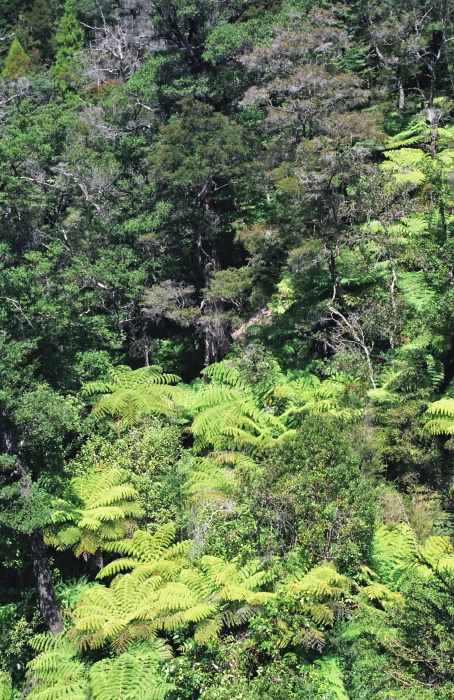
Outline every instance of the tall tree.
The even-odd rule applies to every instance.
[[[212,107],[191,98],[182,102],[181,115],[162,128],[160,141],[151,157],[152,172],[157,181],[158,197],[171,198],[175,208],[172,218],[179,218],[182,240],[175,239],[170,228],[167,246],[177,247],[188,246],[189,257],[197,263],[198,275],[193,272],[188,281],[194,281],[199,295],[201,312],[200,323],[204,338],[204,365],[221,359],[229,349],[231,340],[228,324],[222,317],[225,307],[222,301],[200,299],[201,289],[209,287],[212,275],[221,270],[228,254],[226,250],[233,237],[229,219],[236,191],[244,180],[247,172],[246,159],[250,157],[252,141],[244,128],[222,114],[216,113]]]
[[[9,79],[16,80],[26,75],[29,69],[31,61],[25,52],[21,44],[17,38],[14,38],[5,61],[5,66],[2,74]]]
[[[58,30],[55,36],[55,41],[57,45],[57,50],[55,63],[53,70],[58,77],[60,82],[60,89],[65,90],[68,86],[68,82],[70,78],[69,69],[69,59],[76,53],[82,50],[83,46],[83,32],[76,18],[73,0],[66,0],[64,8],[64,13],[59,23]]]

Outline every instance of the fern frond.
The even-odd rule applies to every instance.
[[[409,571],[415,559],[417,544],[415,536],[411,529],[404,523],[392,528],[383,525],[376,529],[373,541],[373,555],[374,569],[386,582],[397,585],[401,580]]]
[[[223,626],[223,620],[218,616],[212,616],[200,622],[196,626],[194,636],[195,640],[201,644],[207,644],[212,639],[218,636]]]
[[[446,397],[430,404],[426,412],[425,416],[431,419],[425,424],[425,429],[432,434],[437,435],[443,434],[448,435],[454,435],[454,399]]]
[[[75,554],[79,556],[83,553],[94,554],[103,547],[107,541],[121,538],[131,527],[130,518],[139,518],[143,513],[141,506],[133,500],[138,496],[135,488],[127,482],[129,476],[126,470],[115,468],[90,471],[82,477],[74,477],[70,483],[71,494],[74,502],[66,502],[59,498],[55,503],[55,510],[51,512],[45,532],[46,542],[60,551],[72,547]]]
[[[126,366],[120,366],[110,371],[109,378],[105,381],[90,382],[83,387],[82,393],[87,396],[103,394],[93,408],[94,412],[104,417],[109,417],[115,420],[115,424],[118,431],[125,427],[131,427],[138,422],[143,415],[149,415],[154,413],[168,415],[177,403],[184,403],[184,392],[179,386],[173,386],[182,380],[176,375],[163,373],[159,366],[144,367],[137,370],[133,370]]]
[[[323,656],[315,662],[315,666],[317,667],[319,676],[325,682],[326,691],[333,695],[338,700],[349,700],[349,698],[343,680],[342,672],[338,660],[332,656]]]
[[[302,605],[302,612],[307,614],[312,619],[315,624],[325,626],[331,626],[334,621],[334,614],[332,610],[328,605],[322,604],[306,604]]]
[[[430,128],[426,119],[421,115],[416,115],[413,119],[409,127],[404,131],[396,135],[389,138],[387,144],[388,148],[395,149],[423,142],[430,134]]]
[[[144,531],[138,530],[134,533],[132,538],[106,543],[105,550],[129,555],[129,558],[125,557],[111,562],[99,572],[98,578],[104,578],[127,569],[132,569],[136,579],[158,574],[167,580],[184,565],[188,553],[193,546],[191,541],[183,541],[172,545],[175,535],[175,526],[171,523],[160,526],[154,535]]]
[[[0,700],[11,700],[12,696],[12,686],[11,679],[8,673],[4,672],[5,671],[0,671]]]
[[[348,578],[338,573],[332,563],[324,563],[313,568],[306,574],[302,577],[295,578],[286,584],[286,587],[293,596],[300,593],[309,593],[318,598],[328,597],[333,600],[337,600],[350,589],[351,584]]]
[[[77,651],[64,634],[54,637],[48,633],[36,637],[31,640],[32,647],[42,652],[27,665],[27,676],[34,679],[34,686],[28,697],[32,700],[58,700],[62,698],[70,698],[76,700],[89,700],[89,690],[85,664],[77,658]]]
[[[228,366],[226,362],[219,362],[211,365],[202,370],[201,374],[222,382],[232,387],[243,387],[244,381],[237,369]]]
[[[93,700],[164,700],[167,693],[175,687],[165,682],[159,675],[159,665],[168,654],[163,654],[162,649],[156,642],[151,642],[146,645],[132,645],[128,651],[113,659],[105,659],[93,665],[90,671],[90,678],[93,695]]]

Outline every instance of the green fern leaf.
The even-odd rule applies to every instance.
[[[0,671],[0,700],[11,700],[12,696],[12,685],[10,675],[3,671]]]

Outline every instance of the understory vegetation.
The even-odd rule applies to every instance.
[[[189,0],[1,0],[0,25],[0,700],[454,700],[454,6],[447,0]]]

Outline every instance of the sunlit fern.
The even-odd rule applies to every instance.
[[[449,436],[454,435],[454,399],[449,397],[443,397],[443,398],[430,404],[426,412],[425,416],[428,420],[424,427],[427,431],[433,435],[444,435]]]
[[[162,555],[160,564],[155,551],[151,552],[147,567],[146,546],[141,548],[143,555],[140,564],[132,558],[123,561],[119,568],[134,568],[131,574],[117,575],[108,588],[92,589],[81,599],[74,611],[75,628],[74,635],[82,647],[98,648],[108,644],[123,651],[134,639],[146,640],[154,637],[158,630],[173,630],[187,623],[193,623],[195,627],[194,635],[197,641],[205,642],[220,631],[223,625],[241,624],[263,602],[273,595],[259,590],[269,579],[269,575],[263,571],[257,561],[252,561],[241,567],[234,562],[228,563],[219,558],[204,556],[195,564],[179,559],[179,565],[169,566]],[[136,537],[135,551],[142,542]]]
[[[164,680],[159,674],[159,666],[164,658],[168,658],[169,654],[162,645],[156,641],[145,644],[133,644],[128,651],[116,657],[102,660],[92,665],[89,672],[90,683],[93,695],[93,700],[163,700],[170,690],[174,690],[174,686]]]
[[[262,570],[258,561],[251,561],[240,568],[235,562],[228,563],[217,557],[203,556],[196,566],[182,570],[177,581],[169,583],[158,595],[156,601],[156,609],[160,615],[158,619],[162,628],[172,630],[188,622],[195,622],[194,639],[200,643],[205,643],[218,634],[224,625],[231,626],[242,624],[255,612],[262,603],[272,598],[273,594],[257,590],[269,581],[269,574]]]
[[[101,587],[90,590],[80,599],[73,612],[74,620],[74,627],[71,631],[72,636],[81,648],[90,648],[97,649],[109,644],[117,651],[123,651],[134,641],[148,641],[154,638],[156,633],[152,610],[153,595],[162,584],[162,580],[159,576],[151,577],[145,580],[133,579],[130,574],[117,576],[109,587]]]
[[[11,700],[12,696],[12,686],[11,679],[8,673],[4,672],[5,671],[0,671],[0,700]]]
[[[49,633],[44,633],[33,638],[30,643],[35,650],[41,652],[27,665],[27,676],[34,686],[28,697],[32,700],[56,700],[69,697],[73,700],[87,700],[89,696],[89,688],[87,667],[80,657],[76,649],[70,642],[65,635],[61,634],[55,637]]]
[[[326,414],[346,423],[352,423],[362,415],[362,407],[357,394],[355,397],[355,388],[359,389],[360,381],[356,378],[340,373],[335,374],[322,381],[314,375],[306,373],[295,377],[291,375],[287,377],[278,385],[268,392],[267,401],[273,403],[279,401],[285,401],[285,409],[279,417],[290,426],[294,417],[302,415]]]
[[[175,385],[181,380],[177,375],[163,373],[160,366],[150,366],[134,370],[126,366],[119,366],[110,370],[108,379],[88,383],[83,388],[82,393],[87,396],[102,395],[93,408],[94,413],[111,418],[118,433],[136,424],[144,415],[159,414],[167,415],[173,411],[178,401],[183,399],[183,392],[181,388]]]
[[[59,700],[64,697],[74,700],[163,700],[168,691],[173,688],[159,676],[159,665],[171,655],[164,645],[156,641],[145,644],[134,644],[128,652],[90,664],[83,660],[77,648],[67,635],[54,636],[46,633],[34,638],[31,642],[33,648],[41,653],[27,665],[27,675],[33,690],[26,696],[32,700]]]
[[[275,620],[277,632],[279,636],[278,647],[284,648],[290,645],[300,645],[306,648],[322,650],[326,642],[326,629],[334,624],[335,615],[334,611],[340,600],[349,596],[353,583],[346,577],[340,574],[332,563],[326,562],[312,568],[308,571],[297,570],[276,585],[276,601],[281,597],[290,597],[298,601],[299,614],[308,621],[295,627],[281,617],[278,612]]]
[[[60,550],[72,548],[76,556],[94,555],[100,551],[109,540],[118,540],[134,528],[130,518],[139,518],[144,512],[135,500],[137,493],[135,489],[128,481],[128,472],[118,468],[108,468],[100,470],[92,471],[80,477],[73,478],[70,483],[70,490],[73,498],[67,501],[60,499],[55,501],[45,532],[46,543]]]
[[[333,699],[338,700],[350,700],[344,684],[342,671],[338,660],[336,657],[329,655],[323,655],[321,658],[316,660],[314,664],[316,676],[324,683],[326,690]]]
[[[187,408],[194,417],[191,429],[194,439],[194,447],[197,452],[209,447],[219,451],[236,447],[247,446],[252,450],[273,445],[287,434],[291,434],[284,422],[270,410],[266,410],[251,386],[244,382],[237,371],[228,367],[224,361],[204,369],[203,374],[211,379],[210,383],[197,387],[197,390],[188,396]]]
[[[422,544],[418,543],[414,533],[408,525],[402,523],[393,527],[383,525],[378,528],[375,534],[373,542],[373,568],[386,583],[391,583],[397,590],[403,582],[413,571],[421,576],[430,577],[444,571],[454,571],[454,550],[448,536],[431,536]]]
[[[160,576],[164,580],[170,580],[187,562],[186,556],[193,546],[192,540],[187,540],[173,544],[176,534],[175,526],[170,523],[162,526],[153,534],[138,529],[132,537],[114,541],[106,544],[106,550],[120,554],[127,555],[114,560],[105,566],[98,574],[98,578],[105,578],[126,571],[134,571],[134,578],[142,580],[149,576]]]
[[[236,461],[235,457],[243,457],[240,453],[219,453],[234,457],[230,461],[228,457],[219,461],[219,457],[214,455],[209,458],[194,458],[192,461],[188,479],[186,486],[187,502],[193,504],[211,502],[216,502],[225,498],[235,489],[235,474],[233,466],[237,468],[240,460]]]
[[[217,452],[242,448],[252,451],[276,445],[295,434],[294,424],[296,416],[325,413],[350,423],[361,415],[362,409],[357,399],[353,398],[352,387],[356,380],[350,377],[336,376],[321,382],[316,376],[308,374],[286,377],[281,373],[279,384],[266,392],[264,396],[257,396],[253,387],[246,384],[236,370],[228,366],[225,361],[207,368],[202,374],[211,378],[211,382],[189,393],[187,406],[194,417],[191,429],[195,439],[195,448],[197,452],[210,447]]]

